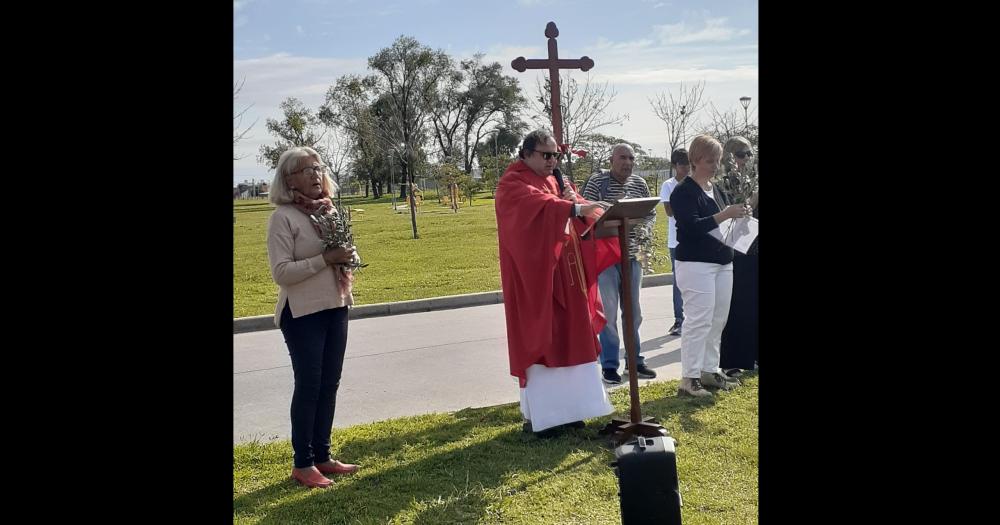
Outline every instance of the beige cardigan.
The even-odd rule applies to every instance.
[[[336,268],[327,264],[323,258],[323,244],[307,215],[291,205],[279,205],[269,218],[267,234],[267,246],[272,278],[279,286],[279,293],[275,311],[275,325],[280,327],[281,315],[287,300],[293,319],[325,310],[354,304],[353,295],[341,298],[340,287],[335,274]]]

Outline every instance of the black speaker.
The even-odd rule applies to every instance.
[[[623,525],[653,524],[660,525],[681,525],[681,499],[676,464],[674,441],[671,437],[659,436],[655,437],[639,437],[615,448],[616,461],[613,465],[619,481],[619,490],[622,521]]]

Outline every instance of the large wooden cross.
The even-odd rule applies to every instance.
[[[522,56],[513,60],[511,64],[513,69],[519,72],[523,72],[527,69],[548,69],[550,77],[551,103],[551,114],[554,134],[558,147],[562,148],[563,141],[560,102],[560,92],[559,69],[580,69],[585,72],[591,69],[594,65],[593,60],[586,56],[576,59],[558,59],[556,38],[559,34],[556,23],[549,21],[545,29],[545,35],[548,39],[548,59],[526,59]]]

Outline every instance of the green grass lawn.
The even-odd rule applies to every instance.
[[[359,305],[500,290],[500,283],[494,202],[488,193],[479,195],[470,208],[466,199],[457,214],[438,203],[435,195],[429,191],[417,214],[419,240],[413,240],[409,210],[402,208],[395,213],[387,196],[377,201],[361,198],[345,198],[344,203],[353,209],[355,242],[364,261],[370,265],[357,273],[354,290],[355,304]],[[234,201],[234,317],[273,314],[278,288],[271,279],[266,250],[266,233],[267,221],[273,207],[265,200]],[[667,220],[661,205],[657,209],[656,239],[657,253],[662,260],[654,266],[654,274],[671,271],[665,245]]]
[[[363,465],[357,475],[336,478],[331,489],[304,489],[289,479],[292,453],[288,440],[264,444],[255,442],[234,446],[234,523],[450,524],[620,524],[617,480],[608,464],[614,460],[613,452],[596,432],[611,416],[590,420],[585,430],[568,430],[556,439],[538,439],[522,432],[518,403],[398,419],[334,430],[331,447],[336,458]],[[752,376],[737,390],[716,396],[715,401],[676,397],[677,381],[655,382],[640,389],[643,416],[656,416],[678,441],[677,452],[684,524],[757,524],[758,474],[757,434],[758,378]],[[628,388],[616,389],[611,396],[618,416],[628,417]]]

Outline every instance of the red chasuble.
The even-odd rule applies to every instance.
[[[601,350],[597,335],[606,324],[597,284],[597,274],[620,260],[620,252],[616,238],[581,240],[580,235],[594,219],[570,218],[570,210],[574,204],[561,198],[557,183],[553,176],[542,178],[520,160],[508,167],[500,180],[495,196],[499,246],[499,255],[511,374],[519,378],[521,388],[526,386],[526,369],[536,363],[552,368],[578,365],[595,361]],[[578,196],[577,203],[589,203]]]

